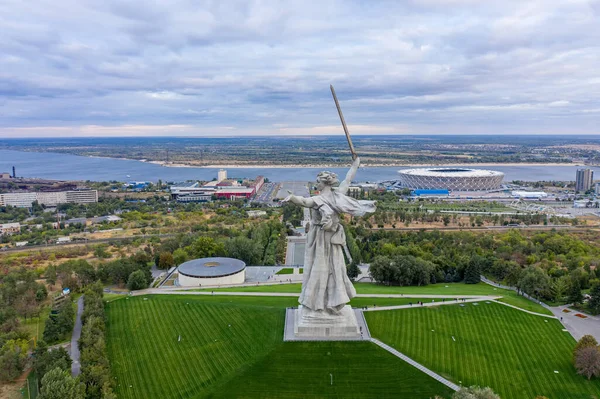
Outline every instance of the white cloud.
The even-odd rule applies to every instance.
[[[171,2],[71,0],[36,0],[32,3],[5,0],[0,18],[0,64],[0,138],[21,134],[80,135],[159,134],[178,130],[182,135],[215,134],[337,134],[337,117],[327,86],[335,84],[347,120],[361,132],[420,133],[476,132],[480,134],[503,132],[509,125],[511,133],[541,133],[551,131],[582,134],[598,133],[600,98],[600,2],[552,0],[485,2],[470,0],[430,0],[401,2],[337,1],[285,1]],[[544,121],[552,119],[550,129]]]

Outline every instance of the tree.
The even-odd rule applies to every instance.
[[[475,284],[479,283],[481,279],[480,275],[481,275],[482,266],[483,266],[485,262],[485,258],[481,257],[482,256],[474,255],[470,260],[465,270],[465,275],[464,282],[467,284]]]
[[[85,399],[85,388],[78,380],[70,376],[68,372],[56,367],[45,374],[41,382],[42,386],[39,398],[42,399],[62,399],[66,398],[75,399]]]
[[[596,314],[600,313],[600,283],[595,283],[597,284],[594,284],[590,291],[590,298],[588,302],[588,306],[591,311],[591,312]]]
[[[133,271],[129,276],[127,283],[127,288],[130,290],[138,290],[146,288],[148,284],[145,273],[141,270]]]
[[[598,347],[593,347],[589,346],[581,349],[576,352],[575,357],[575,367],[578,373],[584,375],[589,379],[593,376],[600,377],[600,351]]]
[[[565,293],[567,292],[568,286],[568,277],[564,276],[554,280],[551,286],[551,291],[553,298],[554,302],[561,302],[564,298]]]
[[[517,287],[526,293],[530,295],[543,296],[548,292],[550,279],[548,275],[539,267],[529,266],[523,272],[518,283]]]
[[[225,248],[227,256],[244,261],[248,265],[258,265],[262,257],[262,247],[255,241],[243,236],[238,236],[226,242]]]
[[[573,280],[569,291],[568,300],[570,303],[577,304],[581,303],[583,300],[583,296],[580,283],[579,280]]]
[[[57,278],[56,266],[52,265],[50,265],[46,270],[45,275],[47,282],[52,286],[57,283],[56,282]]]
[[[172,254],[168,252],[162,252],[159,257],[159,261],[157,267],[161,269],[167,269],[175,264],[174,259]]]
[[[28,341],[24,339],[16,339],[8,340],[0,349],[0,381],[11,381],[18,377],[22,372],[27,359]]]
[[[46,373],[51,370],[58,367],[62,370],[67,371],[71,370],[72,359],[66,349],[60,347],[56,349],[48,351],[45,342],[40,340],[34,354],[33,368],[37,375],[39,381],[41,381]]]
[[[360,269],[357,264],[353,260],[347,267],[347,274],[349,279],[354,282],[360,273]]]
[[[46,320],[43,335],[44,341],[51,343],[58,341],[60,337],[60,329],[56,320],[56,317],[51,316]]]
[[[500,399],[500,396],[494,393],[491,388],[487,387],[483,388],[478,386],[472,386],[467,388],[463,387],[458,391],[453,394],[452,399]]]
[[[175,265],[179,265],[187,261],[188,257],[188,255],[186,251],[182,248],[177,248],[173,253],[174,263]]]
[[[597,341],[593,336],[589,335],[584,335],[577,343],[573,351],[573,357],[575,360],[575,356],[579,350],[590,347],[595,347],[599,346]]]
[[[212,237],[206,237],[204,236],[199,238],[191,244],[189,251],[190,255],[196,258],[201,258],[219,256],[224,254],[224,247],[220,242],[216,242]]]

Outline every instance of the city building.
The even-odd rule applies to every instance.
[[[450,192],[446,189],[417,189],[412,192],[413,195],[419,197],[448,197]]]
[[[134,191],[141,191],[147,188],[151,183],[146,181],[140,182],[135,181],[137,182],[132,182],[126,183],[122,186],[127,189]]]
[[[407,169],[399,171],[401,187],[413,189],[438,190],[437,189],[453,191],[485,191],[494,190],[500,188],[504,177],[504,173],[496,171],[462,168],[419,168],[417,169]]]
[[[218,172],[218,174],[217,181],[220,182],[227,179],[227,171],[223,169],[220,169]]]
[[[7,235],[16,234],[20,233],[20,224],[18,223],[7,223],[3,224],[0,224],[0,235]]]
[[[249,210],[251,211],[247,211],[248,218],[249,217],[257,217],[266,216],[267,214],[267,212],[262,210]]]
[[[598,196],[600,195],[600,183],[596,183],[595,186],[595,195]]]
[[[210,202],[212,199],[213,192],[201,192],[197,193],[192,193],[180,195],[177,196],[176,201],[180,203],[189,203]]]
[[[6,172],[2,172],[4,173],[0,173],[0,179],[10,179],[11,177],[10,173]]]
[[[37,201],[37,197],[36,193],[5,193],[0,195],[0,206],[26,207],[32,207],[33,202]]]
[[[593,182],[593,170],[589,169],[578,169],[576,173],[576,186],[575,188],[577,192],[584,192],[590,190],[592,186]]]
[[[88,203],[98,203],[98,194],[97,190],[73,190],[71,191],[66,191],[66,203],[75,203],[79,204]]]
[[[98,202],[98,194],[97,190],[71,190],[73,191],[51,192],[36,192],[8,193],[0,194],[0,206],[27,207],[31,207],[36,200],[40,205],[49,206],[55,206],[62,203],[76,203],[80,204],[87,203],[94,203]]]
[[[59,204],[67,203],[67,197],[66,192],[42,192],[36,193],[36,200],[41,204],[54,207]]]
[[[547,198],[548,194],[544,192],[521,191],[513,191],[512,190],[511,195],[516,198],[529,199],[536,199]]]
[[[218,258],[207,258],[197,259],[185,262],[180,265],[177,270],[178,274],[177,285],[182,286],[213,286],[229,284],[241,284],[245,282],[245,273],[246,265],[243,261],[231,258],[216,257]]]

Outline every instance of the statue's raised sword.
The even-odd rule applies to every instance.
[[[330,85],[331,92],[333,96],[342,125],[352,154],[352,157],[354,160],[357,156],[346,124],[343,114],[336,95],[333,85]]]

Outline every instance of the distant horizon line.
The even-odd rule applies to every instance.
[[[275,137],[284,138],[302,138],[325,137],[334,137],[345,138],[345,135],[331,134],[297,134],[293,135],[205,135],[201,136],[181,135],[122,135],[118,136],[112,135],[103,135],[93,136],[89,135],[77,136],[46,136],[6,137],[0,137],[0,140],[48,139],[69,139],[120,138],[197,138],[195,139],[210,138],[271,138]],[[516,136],[524,137],[539,136],[566,136],[575,138],[572,133],[535,133],[521,134],[515,133],[495,134],[451,133],[453,134],[435,133],[429,133],[425,134],[415,133],[410,134],[402,133],[396,134],[352,134],[352,137],[412,137],[416,136],[427,137],[438,137],[443,136],[447,137],[456,136],[483,136],[487,137]],[[578,136],[595,137],[600,137],[600,133],[579,133]]]

